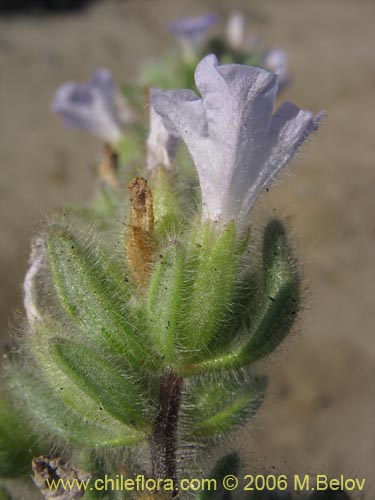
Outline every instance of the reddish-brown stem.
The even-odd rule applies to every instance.
[[[182,387],[182,378],[178,377],[174,372],[168,372],[163,376],[160,387],[159,410],[150,439],[151,456],[153,472],[154,477],[158,479],[172,479],[176,485],[176,475],[177,430],[178,416]],[[175,490],[172,495],[174,497],[178,494]]]

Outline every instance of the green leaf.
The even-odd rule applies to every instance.
[[[84,419],[91,419],[107,426],[108,420],[112,421],[112,417],[84,390],[77,385],[71,376],[64,371],[55,356],[51,356],[50,345],[52,337],[60,337],[60,330],[61,326],[49,325],[47,327],[38,325],[37,329],[31,333],[28,339],[28,351],[33,357],[33,359],[26,358],[26,365],[33,367],[54,392],[55,396],[66,405],[66,410],[71,409]]]
[[[250,340],[242,349],[240,356],[246,363],[252,363],[270,354],[284,339],[289,332],[295,320],[299,307],[299,298],[300,280],[296,269],[296,265],[282,222],[273,219],[266,227],[263,240],[263,261],[264,283],[263,289],[255,301],[256,307],[251,311],[250,320]]]
[[[158,358],[151,354],[146,339],[137,327],[135,319],[125,307],[129,292],[125,287],[121,289],[110,279],[110,275],[102,264],[95,259],[95,254],[68,231],[57,227],[51,229],[47,236],[47,249],[49,262],[56,292],[61,303],[65,310],[84,332],[88,339],[92,340],[95,344],[99,343],[115,353],[124,355],[128,361],[137,366],[144,364],[154,367]]]
[[[202,437],[217,436],[232,430],[242,424],[256,413],[263,400],[266,386],[266,379],[262,377],[250,378],[241,372],[237,373],[232,373],[230,377],[221,375],[216,377],[208,376],[200,378],[193,388],[190,404],[190,417],[193,421],[191,433]]]
[[[70,373],[66,373],[61,365],[61,361],[55,356],[51,356],[50,343],[53,336],[59,337],[59,330],[50,325],[46,328],[41,326],[29,336],[28,343],[29,351],[36,360],[26,359],[27,365],[34,368],[48,385],[50,387],[49,392],[60,401],[65,412],[71,412],[83,420],[92,421],[105,426],[116,427],[118,423],[106,410],[98,401],[91,397],[85,388],[80,387]],[[32,407],[36,405],[34,413],[38,415],[38,400],[29,399],[29,403]]]
[[[144,434],[127,426],[108,415],[103,415],[101,421],[94,415],[83,415],[70,407],[61,399],[56,394],[44,381],[27,372],[17,369],[12,378],[12,383],[18,397],[23,403],[25,407],[25,414],[31,416],[36,432],[42,435],[45,442],[56,437],[84,448],[98,448],[115,447],[135,444],[145,439]],[[65,387],[61,387],[61,394],[65,391]]]
[[[119,420],[132,427],[142,430],[148,430],[154,411],[148,401],[148,394],[139,382],[122,368],[117,368],[114,363],[107,360],[95,352],[86,347],[71,341],[55,338],[50,348],[56,360],[68,376],[72,377],[76,384],[93,398],[107,412]]]

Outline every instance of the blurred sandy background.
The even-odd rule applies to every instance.
[[[279,45],[288,51],[295,83],[282,96],[312,111],[327,110],[327,118],[319,134],[305,149],[286,180],[263,197],[262,210],[271,213],[273,207],[292,217],[291,223],[298,252],[302,257],[309,297],[300,324],[301,334],[294,336],[264,369],[271,377],[270,393],[252,431],[240,440],[248,456],[246,471],[273,465],[280,472],[344,474],[354,477],[367,477],[367,498],[374,498],[373,475],[375,458],[374,315],[374,239],[375,233],[374,156],[375,2],[370,0],[267,0],[237,1],[109,0],[98,2],[78,13],[48,16],[1,16],[0,21],[0,196],[1,258],[0,319],[3,338],[16,325],[15,312],[21,309],[21,283],[26,269],[30,238],[41,219],[64,202],[77,202],[88,199],[93,186],[92,168],[99,148],[95,140],[83,134],[62,130],[58,119],[49,113],[49,104],[55,88],[66,79],[86,80],[95,67],[104,66],[111,68],[119,82],[134,79],[139,62],[176,47],[165,27],[167,21],[179,16],[218,11],[223,22],[230,8],[240,8],[248,17],[250,30],[259,32],[267,43]]]

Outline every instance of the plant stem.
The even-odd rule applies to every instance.
[[[160,405],[158,414],[155,421],[150,439],[151,455],[153,474],[156,479],[172,479],[175,485],[177,480],[176,467],[177,433],[178,412],[179,410],[183,379],[173,372],[168,372],[162,378],[160,388]],[[174,497],[177,495],[176,489],[171,496]]]

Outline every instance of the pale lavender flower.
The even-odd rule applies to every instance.
[[[262,190],[293,157],[297,150],[311,133],[317,129],[321,114],[314,116],[308,111],[302,110],[293,104],[285,101],[273,115],[273,108],[278,87],[277,76],[260,68],[231,64],[219,66],[215,55],[208,55],[198,64],[195,74],[195,83],[201,94],[201,99],[191,90],[160,91],[154,95],[153,101],[156,111],[167,119],[175,127],[187,146],[196,166],[200,182],[202,201],[202,219],[226,223],[234,219],[240,228],[246,226],[250,209]]]
[[[288,56],[286,52],[281,49],[277,48],[272,48],[267,50],[263,56],[263,66],[268,70],[273,73],[277,74],[279,78],[279,91],[285,87],[290,81],[290,77],[288,69]]]
[[[226,27],[226,35],[229,45],[233,50],[240,51],[243,47],[245,41],[246,31],[246,20],[244,15],[239,11],[233,11],[230,15]]]
[[[155,93],[155,89],[150,89],[150,129],[147,141],[147,165],[149,172],[160,166],[162,166],[169,170],[173,169],[173,162],[177,149],[179,137],[177,132],[173,127],[171,128],[163,117],[157,113],[153,105],[153,101]]]
[[[229,46],[234,50],[240,52],[253,52],[259,50],[261,41],[259,33],[247,33],[246,28],[246,17],[241,11],[233,11],[230,16],[226,25],[226,36]]]
[[[65,126],[70,128],[87,130],[107,142],[112,144],[117,142],[121,139],[122,135],[116,110],[116,102],[119,92],[114,83],[110,71],[103,69],[98,69],[92,76],[91,80],[87,83],[68,82],[60,86],[56,92],[51,107],[52,111],[61,115]]]
[[[177,19],[169,24],[169,31],[178,39],[181,44],[186,56],[190,57],[190,56],[194,55],[201,49],[207,38],[209,29],[216,23],[218,19],[216,15],[212,13],[196,17],[186,17]]]

